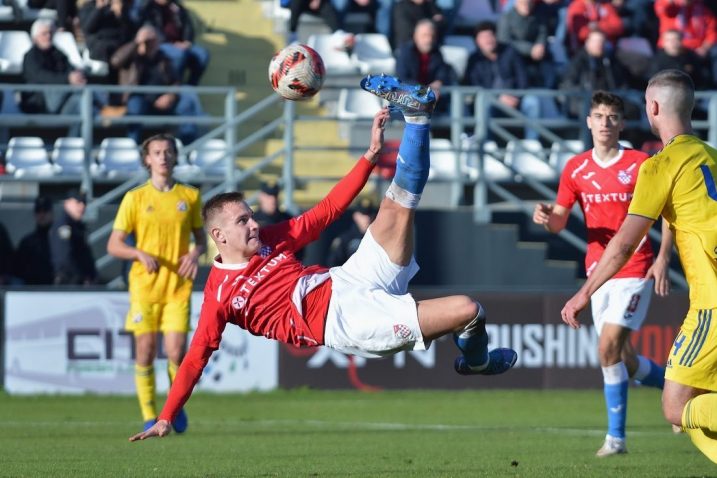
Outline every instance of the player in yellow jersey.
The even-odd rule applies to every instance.
[[[717,157],[717,151],[695,136],[692,131],[691,115],[694,104],[694,84],[688,75],[678,70],[664,70],[650,78],[645,95],[647,116],[654,133],[661,138],[664,148],[641,166],[627,218],[608,245],[598,265],[584,285],[562,310],[562,318],[569,326],[578,327],[577,315],[588,303],[590,296],[626,262],[654,222],[661,214],[670,224],[689,287],[690,307],[668,357],[662,401],[663,412],[668,421],[687,432],[695,445],[711,460],[717,464],[717,312]]]
[[[163,346],[168,358],[167,369],[171,384],[186,350],[186,337],[189,327],[190,295],[198,267],[198,258],[207,247],[201,217],[201,199],[199,189],[175,182],[172,176],[177,156],[175,139],[168,135],[156,135],[142,143],[142,157],[151,179],[127,193],[121,202],[107,248],[109,254],[119,258],[134,261],[129,274],[130,307],[125,327],[134,333],[136,359],[135,366],[135,381],[145,429],[150,428],[156,421],[154,360],[157,352],[157,333],[161,331],[164,337]],[[173,422],[174,430],[181,433],[187,429],[187,415],[182,411]],[[136,246],[128,245],[126,240],[131,233],[134,237]],[[194,237],[194,247],[190,248],[190,238]]]

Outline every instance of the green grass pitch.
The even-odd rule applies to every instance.
[[[604,406],[601,391],[399,391],[372,393],[299,390],[241,395],[195,395],[187,406],[191,426],[186,434],[134,443],[126,441],[141,425],[134,397],[70,396],[11,397],[0,393],[0,476],[25,477],[166,477],[516,477],[684,477],[717,476],[717,468],[696,449],[685,434],[675,435],[661,416],[659,391],[638,388],[630,390],[628,418],[628,455],[599,459],[594,456],[605,434]]]

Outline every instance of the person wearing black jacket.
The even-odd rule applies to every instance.
[[[109,62],[112,55],[120,46],[132,40],[137,28],[130,18],[129,13],[130,0],[93,0],[83,5],[79,12],[80,23],[91,58],[97,60]]]
[[[59,216],[54,221],[50,231],[50,249],[54,272],[54,285],[90,285],[96,283],[97,275],[93,255],[87,240],[85,226],[82,220],[85,212],[86,202],[84,194],[76,190],[70,190],[63,202],[63,209]]]
[[[23,77],[26,83],[33,84],[84,86],[87,82],[84,72],[73,68],[70,64],[68,58],[58,49],[52,43],[55,30],[53,20],[39,19],[32,24],[31,33],[33,45],[24,56],[23,63]],[[24,113],[79,114],[80,108],[80,93],[73,93],[66,91],[57,91],[51,88],[47,88],[40,91],[22,92],[20,107]],[[79,123],[73,123],[69,131],[68,136],[79,136]]]
[[[156,29],[160,37],[160,49],[171,60],[175,75],[183,83],[186,68],[189,72],[187,83],[191,85],[198,85],[201,77],[208,65],[210,56],[208,50],[200,45],[194,43],[194,28],[188,12],[178,0],[148,0],[140,14],[140,25],[151,25]]]
[[[436,25],[440,36],[444,20],[443,12],[435,4],[432,0],[399,0],[394,4],[392,15],[392,25],[393,35],[391,43],[394,49],[398,49],[407,42],[411,40],[417,25],[420,20],[428,19],[433,21]]]
[[[51,199],[46,196],[38,196],[34,203],[35,229],[22,238],[16,250],[13,262],[13,274],[26,285],[51,285],[54,281],[54,271],[50,253],[49,233],[53,222],[53,208]]]

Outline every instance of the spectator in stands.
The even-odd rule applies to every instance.
[[[557,80],[556,69],[549,51],[547,43],[548,39],[548,22],[535,7],[537,0],[515,0],[513,8],[501,15],[497,25],[497,42],[511,45],[522,58],[527,70],[529,87],[538,87],[553,88]]]
[[[356,252],[363,237],[369,226],[376,216],[377,209],[369,199],[365,198],[360,201],[359,205],[352,214],[352,222],[348,229],[333,240],[329,248],[327,264],[330,267],[339,266],[343,264]]]
[[[490,89],[524,89],[528,87],[528,80],[526,68],[521,57],[513,47],[507,44],[502,44],[497,41],[495,23],[488,21],[477,24],[475,38],[477,50],[469,57],[464,78],[462,84]],[[524,95],[522,98],[511,94],[501,93],[498,98],[499,103],[509,108],[520,109],[523,114],[532,119],[536,119],[541,116],[541,99],[534,95]],[[539,136],[537,131],[532,128],[526,128],[525,132],[526,138],[535,139]],[[500,108],[492,107],[489,116],[502,116]]]
[[[362,25],[361,32],[368,32],[374,30],[376,22],[376,14],[378,6],[378,0],[330,0],[338,16],[338,24],[344,26],[346,22],[346,16],[350,13],[364,14],[368,16],[368,22],[366,25]]]
[[[50,251],[49,233],[53,222],[53,205],[51,199],[46,196],[38,196],[35,201],[34,206],[35,229],[20,240],[13,263],[13,274],[26,285],[50,285],[54,283],[55,276]]]
[[[93,255],[87,240],[85,226],[83,219],[86,207],[86,199],[84,194],[74,188],[68,192],[62,205],[63,209],[59,216],[53,222],[50,232],[50,248],[54,274],[54,284],[59,285],[90,285],[96,283],[97,277]]]
[[[127,85],[162,86],[175,86],[179,84],[169,59],[159,47],[159,39],[155,28],[146,24],[139,29],[133,41],[120,47],[111,58],[112,66],[120,70],[120,84]],[[126,98],[127,115],[165,115],[187,117],[204,115],[198,96],[193,92],[187,91],[180,93],[132,93]],[[177,135],[184,144],[189,144],[200,134],[197,125],[188,121],[181,124],[177,131]],[[141,143],[142,124],[130,124],[128,128],[128,136]]]
[[[705,64],[704,59],[700,57],[694,51],[684,47],[683,42],[683,36],[681,32],[677,30],[667,30],[662,33],[660,42],[662,46],[651,61],[651,68],[649,72],[649,77],[651,77],[661,70],[676,69],[683,71],[690,75],[694,83],[697,90],[706,90],[711,88],[712,84],[705,72]]]
[[[663,33],[668,30],[674,29],[682,32],[683,36],[682,42],[684,47],[695,52],[709,64],[713,81],[717,81],[717,17],[705,4],[702,0],[655,0],[654,8],[659,21],[660,39],[658,43],[658,49],[663,47]]]
[[[647,39],[651,45],[655,45],[658,39],[658,22],[653,8],[654,0],[612,0],[612,4],[618,12],[622,20],[624,28],[623,36],[638,36]]]
[[[111,57],[118,48],[133,39],[137,28],[130,18],[129,11],[132,0],[90,0],[82,6],[79,12],[80,23],[91,58],[97,60],[109,62]]]
[[[457,83],[457,77],[455,71],[444,59],[438,47],[436,26],[431,19],[422,19],[416,25],[412,39],[401,46],[398,52],[396,64],[396,76],[402,81],[409,83],[415,83],[423,85],[429,85],[434,91],[440,93],[442,85],[453,85]],[[448,95],[441,95],[436,108],[437,112],[445,111],[449,104]]]
[[[279,208],[279,186],[275,181],[262,182],[258,197],[258,207],[253,216],[254,220],[262,227],[274,224],[290,219],[292,216]]]
[[[194,43],[194,28],[188,12],[178,0],[148,0],[141,14],[141,24],[148,24],[154,27],[161,38],[160,47],[163,53],[171,60],[175,75],[180,81],[184,81],[185,68],[189,73],[187,83],[191,85],[198,85],[201,78],[209,63],[209,51],[201,45]]]
[[[332,0],[287,0],[290,11],[289,29],[287,39],[287,45],[298,40],[297,34],[300,16],[305,13],[321,17],[334,35],[337,49],[344,49],[348,52],[353,47],[354,41],[353,35],[347,34],[343,31],[342,18],[332,2]]]
[[[88,82],[83,71],[74,69],[65,55],[53,45],[53,38],[55,30],[53,20],[39,19],[32,24],[30,35],[32,39],[33,45],[24,56],[23,63],[23,78],[27,84],[31,84],[83,86]],[[26,113],[73,114],[80,114],[80,93],[74,93],[46,88],[40,91],[22,92],[20,108]],[[79,136],[79,123],[73,123],[69,130],[68,136]]]
[[[57,12],[58,29],[69,31],[74,33],[74,24],[77,17],[77,0],[27,0],[27,6],[34,9],[49,9],[56,10]]]
[[[441,29],[444,21],[444,17],[441,11],[432,0],[399,0],[394,4],[392,22],[393,35],[391,43],[394,49],[397,49],[412,39],[418,22],[425,19],[432,20],[437,28],[439,35],[442,34]]]
[[[12,264],[14,253],[14,248],[11,240],[6,228],[2,222],[0,222],[0,286],[9,284],[11,282]]]
[[[606,35],[599,30],[592,30],[588,35],[583,48],[573,57],[561,82],[560,89],[591,94],[595,90],[615,91],[626,88],[627,84],[621,68],[613,57],[606,49]],[[581,97],[571,96],[566,99],[566,109],[568,114],[573,117],[586,116],[587,110],[583,110],[583,106],[589,106]],[[630,116],[634,116],[634,105],[630,106],[626,100],[626,112],[632,110]]]
[[[616,8],[607,0],[573,0],[567,11],[567,25],[569,49],[573,54],[579,51],[584,44],[590,32],[596,30],[602,31],[613,47],[618,39],[623,35],[624,27],[622,20]]]

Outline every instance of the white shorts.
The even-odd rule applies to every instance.
[[[646,317],[649,306],[655,280],[647,280],[643,278],[619,278],[609,280],[594,293],[591,299],[591,306],[594,324],[599,336],[605,323],[615,324],[633,330],[639,330]]]
[[[416,302],[407,291],[409,281],[420,270],[414,257],[407,266],[400,266],[391,262],[386,252],[373,238],[369,229],[364,236],[357,251],[342,266],[331,268],[329,272],[332,279],[332,293],[328,310],[324,337],[325,345],[345,353],[371,358],[383,357],[402,350],[425,350],[431,343],[425,343],[419,327]]]

